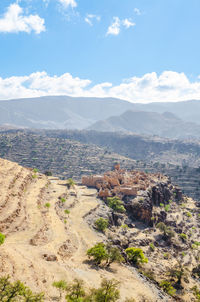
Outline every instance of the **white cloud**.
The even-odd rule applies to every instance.
[[[134,8],[134,12],[138,15],[141,15],[141,13],[140,9],[136,8]]]
[[[127,29],[136,25],[131,19],[127,19],[127,18],[122,20],[121,21],[119,17],[113,17],[113,21],[111,25],[109,27],[106,34],[107,36],[110,35],[115,35],[115,36],[119,35],[120,31],[121,31],[121,27],[123,26]]]
[[[101,17],[97,15],[89,14],[87,14],[84,20],[85,20],[85,22],[89,24],[91,26],[93,26],[93,20],[95,20],[99,22],[101,19]]]
[[[13,33],[24,32],[29,33],[33,31],[37,34],[42,33],[40,32],[45,31],[44,19],[41,18],[37,15],[29,15],[27,16],[23,14],[23,9],[16,3],[17,4],[12,4],[10,5],[5,13],[1,19],[0,17],[0,32],[7,33]]]
[[[125,19],[122,21],[124,26],[127,28],[128,28],[132,27],[136,25],[135,23],[128,19]]]
[[[77,2],[74,0],[58,0],[61,5],[62,3],[62,6],[66,9],[69,7],[73,8],[77,7]]]
[[[120,31],[120,27],[121,23],[119,17],[115,17],[113,18],[113,22],[108,28],[106,36],[107,35],[119,35]]]
[[[49,95],[65,95],[74,96],[97,97],[114,97],[119,98],[133,102],[141,102],[141,103],[169,101],[180,101],[192,99],[200,99],[200,79],[191,82],[184,73],[179,73],[171,71],[165,71],[159,75],[154,72],[145,74],[141,77],[133,77],[124,81],[118,85],[114,86],[110,82],[101,83],[92,86],[92,82],[87,79],[81,79],[78,77],[74,77],[70,74],[66,73],[60,76],[50,76],[45,72],[38,72],[25,76],[15,76],[4,79],[0,77],[0,99],[24,98],[29,97],[35,97]]]

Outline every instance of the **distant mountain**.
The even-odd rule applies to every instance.
[[[163,102],[144,104],[135,103],[135,110],[142,111],[150,111],[159,113],[163,113],[167,111],[172,113],[184,120],[190,122],[194,122],[198,124],[200,124],[200,100],[188,100],[190,101],[174,102]]]
[[[163,137],[174,138],[187,138],[191,137],[198,138],[200,137],[200,125],[183,121],[170,112],[166,112],[162,114],[154,112],[136,111],[131,111],[129,110],[119,116],[114,116],[104,120],[97,122],[88,128],[88,130],[105,131],[105,132],[109,131],[113,132],[118,131],[127,133],[132,133],[146,135],[155,135]]]
[[[145,104],[133,103],[115,98],[98,98],[59,96],[45,96],[47,97],[32,98],[0,101],[0,126],[8,125],[11,127],[54,129],[76,129],[81,130],[89,127],[98,121],[107,119],[113,116],[118,116],[129,110],[136,111],[156,112],[161,114],[165,112],[170,112],[185,121],[195,122],[200,124],[200,101],[188,101],[173,103],[153,103]]]
[[[11,126],[15,126],[27,128],[60,129],[83,129],[88,127],[88,126],[101,119],[105,119],[113,115],[118,115],[134,107],[132,103],[118,99],[106,98],[74,98],[66,96],[50,96],[46,97],[32,98],[0,101],[0,125],[8,124]]]

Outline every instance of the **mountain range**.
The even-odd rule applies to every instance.
[[[134,111],[129,110],[119,116],[114,116],[102,121],[98,121],[94,124],[88,128],[90,130],[115,132],[134,133],[144,135],[156,135],[161,137],[174,138],[200,138],[200,125],[193,123],[184,121],[179,118],[170,112],[165,112],[161,114],[156,112]]]
[[[200,137],[200,101],[196,100],[180,102],[166,103],[155,103],[143,104],[135,103],[113,98],[98,98],[59,96],[47,96],[45,97],[0,101],[0,126],[5,126],[21,128],[48,129],[76,129],[80,130],[87,129],[94,129],[98,130],[134,132],[139,134],[158,135],[166,137],[175,138]]]

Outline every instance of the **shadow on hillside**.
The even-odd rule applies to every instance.
[[[96,265],[93,261],[86,259],[88,260],[84,260],[83,263],[89,265],[91,269],[93,269],[97,271],[102,270],[102,269],[108,272],[112,273],[116,273],[117,271],[117,270],[110,267],[111,266],[102,265],[98,265],[100,266]]]

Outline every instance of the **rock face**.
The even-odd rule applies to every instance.
[[[153,220],[156,222],[165,221],[166,217],[165,212],[157,214],[155,213],[154,208],[160,206],[160,204],[167,205],[169,202],[174,201],[178,202],[182,200],[182,193],[180,189],[172,185],[168,177],[160,174],[149,174],[137,171],[130,171],[130,172],[120,169],[120,165],[116,165],[113,171],[108,172],[103,175],[85,176],[82,179],[82,184],[91,187],[95,187],[98,191],[98,197],[106,201],[108,197],[112,197],[117,196],[124,202],[124,206],[129,216],[150,225],[153,224]],[[114,221],[118,224],[116,217]]]

